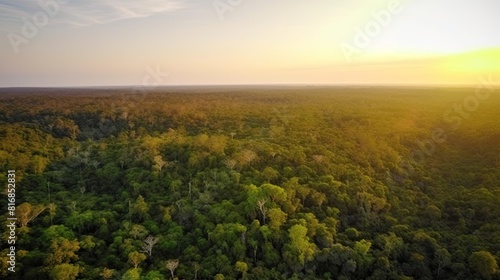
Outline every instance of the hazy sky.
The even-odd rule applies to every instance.
[[[83,86],[106,85],[253,84],[471,84],[478,83],[479,77],[488,76],[496,82],[500,81],[500,37],[498,29],[500,25],[500,2],[496,0],[281,0],[110,0],[24,0],[10,1],[0,0],[0,86]]]

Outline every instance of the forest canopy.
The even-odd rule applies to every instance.
[[[1,233],[1,279],[171,279],[500,279],[500,95],[494,92],[478,97],[474,88],[452,88],[246,87],[171,87],[137,91],[125,88],[37,89],[0,89],[0,181],[4,184],[2,195],[7,206],[7,170],[16,170],[17,261],[15,274],[7,271],[8,231]],[[0,218],[6,220],[8,211],[3,207]]]

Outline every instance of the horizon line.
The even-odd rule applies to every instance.
[[[267,84],[253,83],[243,83],[239,84],[182,84],[160,85],[153,86],[135,85],[93,85],[59,86],[0,86],[0,89],[112,89],[125,88],[153,90],[165,88],[178,87],[259,87],[370,87],[385,88],[389,87],[420,88],[460,88],[477,87],[479,83],[449,84],[398,84],[394,83],[384,84],[352,84],[330,83],[317,83],[313,84],[303,83],[271,83]],[[500,83],[490,83],[491,86],[495,87],[500,87]]]

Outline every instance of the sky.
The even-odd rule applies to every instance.
[[[134,85],[143,86],[174,85],[265,84],[408,85],[473,85],[484,79],[498,84],[500,80],[500,33],[498,33],[500,2],[496,0],[221,0],[26,0],[9,1],[0,0],[0,87],[71,86],[111,86]]]

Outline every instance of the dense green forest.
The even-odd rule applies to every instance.
[[[3,186],[1,220],[7,220],[8,170],[16,171],[16,272],[8,272],[9,230],[2,230],[0,279],[361,279],[500,279],[500,95],[494,92],[479,93],[476,89],[438,88],[260,87],[169,87],[141,91],[124,88],[38,89],[0,89],[0,180]]]

